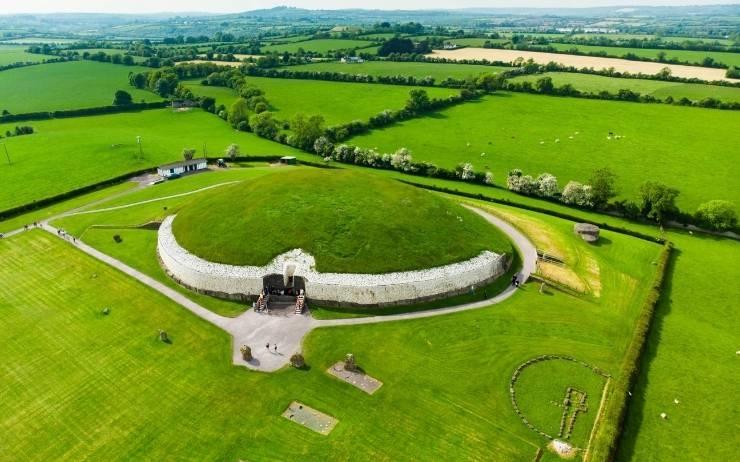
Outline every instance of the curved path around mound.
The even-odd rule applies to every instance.
[[[263,314],[250,310],[235,318],[230,318],[219,315],[194,302],[179,292],[114,258],[82,242],[60,234],[58,229],[45,222],[40,226],[45,230],[65,240],[89,255],[127,274],[135,279],[179,304],[197,316],[229,333],[232,337],[233,364],[267,372],[275,371],[287,365],[292,354],[300,352],[303,337],[315,328],[355,325],[410,320],[454,313],[490,306],[501,302],[512,296],[518,290],[511,286],[495,296],[486,300],[444,308],[384,316],[372,316],[361,318],[326,320],[317,320],[308,315],[275,316]],[[507,222],[479,209],[465,205],[469,209],[480,215],[507,235],[518,249],[522,258],[522,269],[517,275],[523,284],[535,270],[537,259],[536,248],[529,239]],[[243,360],[239,350],[242,344],[251,346],[254,359],[248,363]],[[274,351],[274,344],[278,344],[278,350]],[[264,348],[269,343],[270,349]]]

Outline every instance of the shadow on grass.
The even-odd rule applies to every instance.
[[[673,278],[677,259],[680,258],[682,252],[674,247],[667,269],[664,284],[659,303],[656,307],[653,320],[651,324],[645,349],[639,363],[639,375],[632,392],[632,397],[628,397],[628,407],[623,426],[623,431],[618,441],[617,452],[615,460],[634,460],[634,453],[636,440],[645,418],[645,392],[649,385],[649,375],[651,366],[657,355],[665,319],[670,314],[672,307],[672,298]]]

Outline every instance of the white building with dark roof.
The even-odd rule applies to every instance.
[[[186,160],[162,165],[157,168],[158,175],[164,178],[167,178],[206,169],[207,167],[207,158],[200,158],[198,159]]]

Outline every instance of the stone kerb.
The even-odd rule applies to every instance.
[[[201,292],[232,298],[256,296],[263,287],[263,277],[272,274],[282,274],[286,263],[295,266],[294,276],[303,277],[309,299],[314,302],[343,305],[393,305],[407,302],[440,298],[467,291],[472,286],[487,285],[506,271],[506,256],[486,251],[471,259],[465,261],[423,270],[376,274],[322,273],[315,271],[315,258],[298,248],[280,255],[265,266],[236,266],[210,262],[192,254],[178,244],[172,231],[172,226],[175,216],[171,215],[164,220],[159,230],[157,247],[160,259],[169,275],[181,284]]]

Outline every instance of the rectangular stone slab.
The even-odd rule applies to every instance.
[[[320,434],[327,435],[331,432],[336,425],[338,421],[337,419],[294,400],[282,414],[285,418],[308,428]]]
[[[327,372],[337,378],[344,381],[349,384],[354,386],[367,393],[372,394],[382,386],[382,382],[370,376],[360,372],[354,371],[348,371],[344,369],[344,362],[340,361],[329,368]]]

